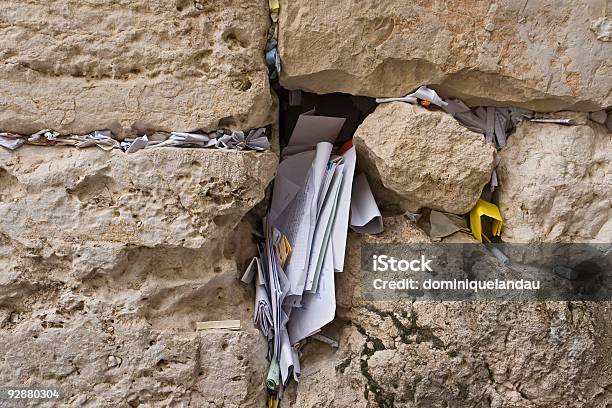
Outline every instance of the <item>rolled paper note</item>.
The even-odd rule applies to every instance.
[[[276,358],[273,358],[271,362],[266,380],[266,385],[268,389],[274,391],[278,389],[280,381],[280,369],[278,361]]]
[[[510,264],[510,260],[509,259],[501,250],[494,246],[490,246],[490,251],[494,256],[496,258],[503,264],[505,265],[509,265]]]

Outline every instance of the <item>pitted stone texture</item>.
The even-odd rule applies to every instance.
[[[359,157],[359,166],[367,172],[376,196],[385,207],[414,211],[424,207],[459,214],[469,212],[481,194],[483,188],[489,180],[494,164],[494,147],[481,135],[468,130],[447,114],[400,102],[379,105],[365,120],[355,133],[354,141]]]
[[[256,253],[249,228],[238,228],[245,214],[264,198],[264,191],[274,174],[277,157],[271,153],[165,148],[140,151],[129,155],[117,151],[105,152],[96,148],[81,150],[73,148],[24,146],[14,153],[0,151],[0,182],[6,186],[0,199],[0,303],[23,304],[25,308],[42,295],[38,292],[45,288],[43,297],[53,298],[66,285],[91,285],[92,296],[107,300],[109,293],[117,293],[114,303],[122,304],[122,309],[145,316],[155,327],[185,328],[195,324],[191,311],[194,301],[203,309],[196,315],[214,321],[220,311],[204,306],[217,302],[218,288],[230,284],[238,273],[236,263],[246,255]],[[246,243],[232,246],[228,237],[238,230]],[[236,295],[230,304],[245,307],[252,302]]]
[[[146,321],[133,318],[118,317],[113,312],[100,310],[93,312],[90,308],[95,301],[91,298],[83,298],[73,311],[49,304],[35,313],[12,313],[22,319],[18,323],[0,322],[0,336],[3,346],[0,352],[0,380],[4,386],[39,386],[60,388],[65,395],[60,404],[50,406],[126,407],[135,406],[163,407],[174,406],[260,406],[265,399],[265,392],[259,380],[265,375],[267,346],[254,329],[238,332],[219,331],[196,333],[192,331],[159,331],[147,327]]]
[[[576,0],[568,7],[554,0],[521,1],[517,0],[420,1],[404,2],[395,0],[375,1],[332,0],[302,1],[281,0],[279,44],[283,65],[281,83],[290,90],[299,88],[318,93],[342,92],[376,97],[405,95],[423,84],[429,84],[447,96],[459,97],[472,104],[498,103],[519,105],[542,111],[566,109],[594,111],[612,105],[612,45],[602,33],[602,25],[594,22],[606,17],[606,0]]]
[[[340,347],[335,353],[325,345],[310,343],[305,346],[302,377],[292,397],[293,407],[308,408],[331,406],[364,408],[377,407],[445,407],[451,400],[456,406],[521,407],[604,407],[612,402],[612,398],[604,388],[612,383],[611,371],[605,355],[611,350],[609,341],[603,339],[611,333],[606,321],[612,317],[611,308],[601,303],[536,302],[480,302],[472,303],[450,302],[417,302],[384,307],[376,305],[353,309],[350,322],[340,328],[328,329],[327,333],[339,339]]]
[[[51,1],[47,2],[29,1],[18,2],[2,0],[0,4],[0,57],[3,63],[0,67],[0,130],[21,133],[29,133],[45,128],[52,128],[63,133],[85,133],[92,130],[109,128],[119,135],[152,129],[169,131],[210,130],[225,127],[246,129],[273,123],[273,106],[263,54],[269,22],[268,9],[264,2],[250,0],[231,3],[217,1],[196,3],[186,0],[168,1]]]
[[[267,369],[265,341],[252,325],[253,289],[237,280],[250,257],[257,253],[248,211],[264,197],[264,190],[273,176],[277,159],[273,153],[265,153],[173,148],[146,150],[131,154],[88,149],[25,146],[13,153],[0,151],[0,286],[0,383],[7,385],[60,387],[67,394],[59,406],[154,406],[258,406],[266,399],[261,384]],[[196,321],[241,319],[243,329],[239,332],[195,332]]]
[[[499,202],[504,222],[501,238],[508,242],[590,242],[612,242],[612,169],[610,165],[612,158],[612,135],[601,125],[591,122],[587,125],[569,126],[525,122],[520,124],[502,151],[498,174],[500,179]]]
[[[606,389],[612,382],[612,369],[607,357],[612,349],[610,319],[612,315],[611,302],[509,302],[487,301],[459,302],[429,301],[370,301],[363,299],[360,284],[360,247],[363,242],[382,243],[428,242],[428,238],[422,230],[400,217],[384,219],[387,231],[375,237],[349,234],[347,265],[344,272],[336,277],[339,309],[336,321],[324,329],[325,333],[339,340],[340,349],[333,351],[327,346],[316,342],[307,343],[303,350],[302,375],[299,385],[287,394],[294,407],[349,406],[359,408],[382,407],[446,407],[451,400],[455,406],[522,407],[549,407],[560,406],[576,408],[584,406],[602,407],[612,403],[612,396]]]
[[[25,246],[45,241],[72,245],[96,241],[149,247],[162,246],[177,246],[189,248],[204,248],[220,240],[230,232],[248,211],[264,197],[264,190],[274,175],[277,158],[271,151],[265,153],[208,149],[161,148],[144,150],[134,154],[128,154],[115,150],[107,153],[95,147],[81,150],[74,148],[25,146],[12,153],[6,150],[0,150],[0,181],[4,186],[0,200],[0,231]]]

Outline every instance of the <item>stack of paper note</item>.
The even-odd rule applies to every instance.
[[[300,367],[295,345],[305,338],[315,335],[334,318],[336,308],[334,272],[343,272],[348,227],[370,233],[382,232],[381,216],[364,175],[358,176],[359,183],[353,183],[356,164],[356,152],[350,143],[340,151],[333,146],[345,121],[344,118],[317,116],[310,112],[300,116],[287,146],[283,151],[276,177],[270,206],[265,222],[265,241],[260,251],[260,258],[252,261],[243,278],[244,282],[250,282],[256,277],[256,300],[254,322],[270,341],[271,363],[279,365],[281,384],[286,384],[292,378],[299,379]]]
[[[121,141],[115,138],[110,130],[99,130],[83,135],[62,135],[58,132],[49,129],[45,129],[29,136],[10,133],[0,132],[0,146],[11,150],[15,150],[25,144],[41,146],[74,146],[81,148],[96,146],[105,150],[121,149],[127,153],[134,153],[143,149],[166,147],[209,148],[240,150],[249,150],[262,151],[269,150],[271,146],[267,137],[265,128],[251,129],[248,133],[241,131],[218,130],[208,133],[171,132],[170,136],[164,140],[149,140],[147,135],[134,138],[127,138]]]

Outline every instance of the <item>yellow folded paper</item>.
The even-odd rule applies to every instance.
[[[284,268],[292,251],[292,248],[287,238],[283,234],[280,241],[278,251],[279,249],[279,257],[281,264],[282,267]]]
[[[492,236],[501,236],[502,222],[501,214],[497,206],[489,202],[479,199],[470,213],[470,227],[473,235],[478,241],[483,242],[483,236],[486,242],[490,242],[489,238],[482,232],[482,223],[481,218],[483,215],[493,219],[492,228]]]
[[[271,12],[278,12],[280,7],[279,5],[279,1],[277,0],[269,0],[269,7]]]

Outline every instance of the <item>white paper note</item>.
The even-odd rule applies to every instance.
[[[335,315],[336,305],[333,259],[332,253],[328,251],[321,273],[319,289],[318,293],[314,294],[305,294],[302,303],[302,307],[293,310],[288,326],[291,344],[293,344],[317,332],[324,326],[333,320]]]
[[[354,146],[343,154],[344,164],[344,173],[338,196],[338,201],[337,205],[336,216],[332,233],[332,243],[334,270],[342,273],[344,264],[349,218],[352,188],[354,176],[356,160],[356,151]]]
[[[355,179],[353,186],[351,202],[351,210],[350,225],[353,230],[360,233],[375,234],[383,231],[383,226],[382,217],[372,193],[364,172]]]
[[[299,117],[289,141],[288,146],[305,145],[314,145],[320,142],[334,143],[346,120],[345,118],[321,116],[313,116],[306,114],[299,115]]]

